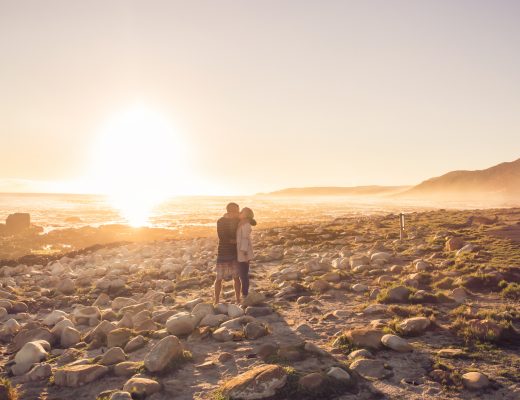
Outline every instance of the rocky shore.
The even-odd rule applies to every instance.
[[[437,211],[407,214],[407,239],[399,240],[398,215],[343,218],[319,223],[256,230],[255,239],[257,257],[252,267],[252,292],[243,306],[233,305],[230,282],[222,304],[211,305],[216,241],[213,237],[139,243],[123,243],[106,247],[96,247],[43,263],[0,265],[1,372],[0,398],[39,399],[289,399],[520,399],[520,246],[512,232],[518,232],[520,209],[482,211]]]

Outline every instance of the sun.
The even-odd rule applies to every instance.
[[[103,124],[93,147],[92,173],[95,184],[103,193],[107,194],[112,205],[119,210],[122,217],[132,226],[142,226],[147,225],[155,207],[168,197],[174,195],[188,181],[187,168],[183,169],[186,149],[171,121],[159,112],[142,105],[136,105],[115,114]]]

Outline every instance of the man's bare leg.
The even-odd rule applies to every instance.
[[[237,304],[240,304],[241,290],[241,282],[239,277],[234,277],[234,287],[236,300]]]
[[[222,286],[222,279],[216,279],[214,285],[214,303],[215,305],[219,303],[220,299],[220,295]]]

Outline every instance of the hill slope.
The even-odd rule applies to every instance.
[[[356,187],[315,187],[293,188],[288,188],[268,193],[262,193],[262,195],[283,196],[374,196],[394,194],[410,188],[406,186],[358,186]]]
[[[512,162],[505,162],[484,170],[464,171],[453,171],[438,177],[429,179],[398,195],[403,197],[420,198],[425,196],[439,198],[454,200],[462,200],[470,198],[474,199],[476,195],[484,199],[509,201],[518,199],[520,192],[520,159]]]

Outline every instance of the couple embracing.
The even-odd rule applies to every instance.
[[[234,203],[229,203],[226,207],[226,214],[217,221],[217,230],[219,241],[216,268],[216,278],[214,286],[215,296],[214,303],[218,304],[220,300],[220,295],[222,287],[222,280],[233,278],[235,294],[237,304],[241,304],[241,296],[247,296],[249,288],[249,265],[250,261],[253,257],[253,248],[251,238],[252,226],[256,225],[253,212],[250,208],[244,207],[241,211],[238,204]]]

